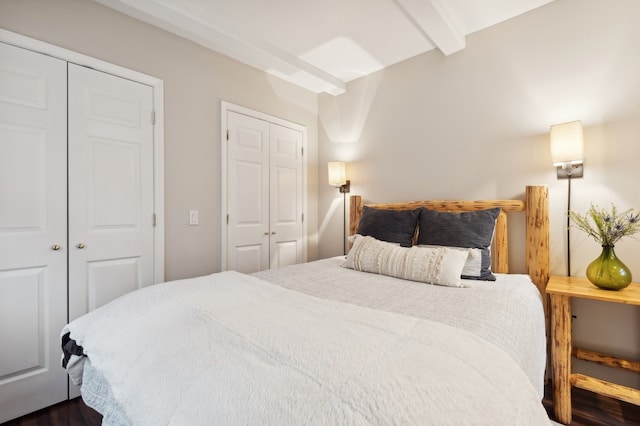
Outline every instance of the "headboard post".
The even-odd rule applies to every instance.
[[[355,235],[357,230],[358,223],[361,216],[363,207],[362,202],[362,196],[358,195],[351,195],[350,198],[350,211],[349,232],[349,236]]]
[[[549,236],[549,221],[548,186],[526,186],[526,272],[542,294],[543,304],[545,312],[545,316],[548,320],[546,288],[550,273],[549,270],[550,257]]]
[[[508,273],[509,270],[507,227],[507,215],[505,211],[501,210],[496,220],[494,236],[494,239],[491,250],[492,258],[492,263],[491,268],[494,272],[503,273]]]

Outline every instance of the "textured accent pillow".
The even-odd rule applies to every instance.
[[[409,280],[454,287],[463,287],[461,279],[461,273],[469,252],[443,247],[436,247],[428,248],[415,246],[410,248],[398,246],[391,243],[380,241],[370,236],[355,235],[354,244],[347,256],[345,266],[352,269]]]
[[[450,247],[446,247],[455,250],[464,251],[468,253],[468,257],[463,268],[461,273],[462,277],[474,276],[478,276],[481,274],[482,262],[482,249],[474,248]],[[429,248],[438,247],[442,246],[430,245],[420,245],[417,247],[425,247]]]
[[[356,233],[365,236],[371,236],[381,241],[396,243],[404,247],[410,247],[417,226],[420,210],[396,210],[378,209],[364,206],[360,221]]]
[[[478,274],[468,275],[464,274],[462,278],[481,280],[496,280],[491,271],[491,257],[490,248],[494,233],[496,220],[500,212],[500,208],[463,212],[443,212],[422,208],[420,213],[418,243],[420,245],[433,245],[481,249],[481,268]]]

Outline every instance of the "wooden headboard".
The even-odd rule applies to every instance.
[[[416,201],[385,204],[365,204],[372,208],[403,210],[425,207],[433,210],[448,211],[472,211],[498,207],[502,210],[496,221],[494,243],[492,247],[492,271],[500,273],[509,273],[507,223],[508,214],[525,212],[526,220],[526,232],[525,255],[526,272],[531,278],[542,294],[546,312],[546,299],[545,291],[549,276],[549,221],[548,186],[527,186],[525,192],[525,200],[486,200],[474,201],[440,200]],[[362,197],[354,194],[350,199],[350,235],[355,235],[363,209]]]

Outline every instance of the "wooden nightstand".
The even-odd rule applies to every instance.
[[[554,413],[558,421],[567,424],[571,423],[572,414],[571,409],[571,385],[580,388],[635,404],[640,406],[640,390],[628,387],[580,374],[573,374],[571,368],[571,361],[572,355],[579,359],[596,362],[610,367],[621,368],[640,373],[640,362],[622,359],[600,353],[572,347],[571,324],[571,297],[599,300],[607,302],[640,305],[640,283],[633,283],[623,290],[617,291],[608,291],[597,288],[586,279],[581,278],[558,276],[551,276],[547,285],[546,291],[551,297],[551,346],[553,385]]]

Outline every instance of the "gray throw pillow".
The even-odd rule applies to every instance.
[[[490,248],[494,232],[496,219],[500,213],[501,208],[495,208],[483,210],[464,212],[445,212],[430,210],[423,207],[420,212],[418,241],[418,245],[435,245],[481,249],[482,257],[480,273],[476,275],[463,275],[462,278],[495,281],[495,277],[491,271],[491,259]]]
[[[400,244],[400,246],[407,247],[411,247],[417,224],[420,212],[419,209],[411,210],[402,210],[378,209],[364,206],[358,228],[356,233],[365,236],[371,236],[378,240]]]

